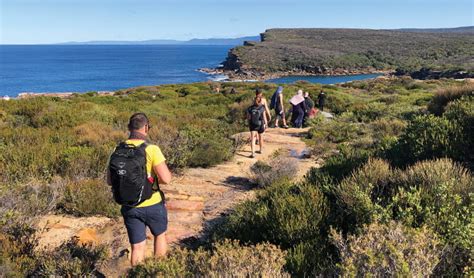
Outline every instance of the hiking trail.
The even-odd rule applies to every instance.
[[[301,139],[309,129],[289,129],[273,128],[266,131],[264,135],[264,148],[262,154],[257,154],[255,158],[250,158],[250,147],[248,143],[241,147],[230,161],[208,168],[192,168],[184,170],[182,174],[174,177],[170,184],[161,186],[166,196],[169,222],[167,234],[167,239],[170,244],[180,243],[184,239],[188,240],[196,239],[202,236],[206,227],[216,222],[230,211],[236,205],[255,196],[254,186],[250,180],[251,175],[250,168],[258,160],[268,161],[276,150],[284,156],[296,158],[298,165],[298,180],[312,167],[319,167],[315,159],[307,156],[308,151],[306,145]],[[40,230],[39,237],[40,248],[53,249],[76,235],[81,243],[104,244],[109,247],[110,259],[99,270],[108,277],[115,277],[123,275],[130,266],[127,256],[129,245],[126,230],[121,217],[114,219],[99,216],[91,217],[77,217],[62,215],[46,215],[41,218],[38,225]],[[151,234],[147,230],[147,255],[152,256],[153,242]],[[249,136],[249,132],[244,132],[234,135],[246,140]]]

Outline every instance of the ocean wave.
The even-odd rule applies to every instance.
[[[229,80],[229,77],[227,75],[221,74],[214,74],[216,75],[212,75],[208,77],[207,78],[212,81],[218,82],[225,81]]]

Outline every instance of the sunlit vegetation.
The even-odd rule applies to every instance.
[[[351,29],[314,29],[310,28],[296,29],[269,29],[262,34],[263,42],[256,42],[234,48],[230,53],[224,66],[230,70],[237,70],[260,73],[303,72],[317,74],[381,70],[397,70],[400,74],[412,73],[424,69],[441,71],[440,76],[449,77],[449,74],[462,71],[469,71],[473,75],[474,65],[472,61],[474,54],[474,41],[472,27],[468,27],[462,32],[449,32],[449,30],[434,33],[424,32],[407,32],[383,30]]]
[[[451,80],[415,81],[407,77],[353,82],[341,85],[322,85],[300,82],[285,86],[284,95],[287,101],[298,87],[309,92],[314,99],[322,89],[327,93],[327,107],[335,116],[331,121],[320,116],[308,122],[310,128],[306,140],[314,158],[324,160],[322,167],[311,169],[302,181],[292,181],[295,161],[280,161],[277,152],[271,161],[260,162],[252,167],[253,181],[259,185],[255,199],[240,204],[210,233],[208,242],[194,249],[176,249],[164,260],[151,259],[129,271],[128,276],[216,276],[229,273],[274,277],[335,276],[417,276],[422,275],[451,276],[472,275],[474,180],[472,173],[474,162],[474,99],[472,82]],[[275,84],[221,83],[219,93],[206,83],[197,84],[142,87],[118,92],[116,96],[77,95],[69,99],[41,98],[0,102],[0,156],[2,163],[0,170],[0,253],[1,271],[11,276],[38,275],[80,276],[98,275],[96,266],[101,264],[107,256],[101,247],[79,246],[74,241],[66,243],[52,254],[37,254],[34,248],[37,244],[32,226],[36,217],[48,213],[65,213],[77,216],[100,215],[116,218],[118,210],[103,179],[107,158],[115,144],[125,138],[128,118],[133,112],[142,111],[151,116],[152,124],[150,139],[161,147],[174,172],[187,167],[208,167],[230,159],[240,143],[230,136],[246,129],[243,111],[250,105],[255,86],[262,88],[268,99],[276,88]]]

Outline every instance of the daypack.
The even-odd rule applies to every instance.
[[[110,159],[109,166],[109,171],[111,176],[112,190],[115,201],[119,204],[127,206],[135,206],[148,199],[152,196],[153,191],[150,183],[147,178],[146,163],[146,153],[145,151],[147,144],[143,143],[138,146],[133,145],[122,142],[117,146]]]
[[[254,106],[251,106],[249,110],[250,114],[250,124],[254,126],[260,126],[261,124],[261,122],[263,111],[260,106]]]
[[[270,108],[271,109],[275,109],[277,100],[277,95],[279,94],[275,93],[274,93],[271,98],[270,105],[269,109]]]

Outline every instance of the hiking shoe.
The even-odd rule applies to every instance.
[[[290,126],[286,125],[282,127],[285,129],[288,129],[289,127]]]
[[[262,151],[256,151],[257,154],[262,154]]]
[[[255,158],[255,155],[251,154],[253,155],[248,156],[251,158]]]

